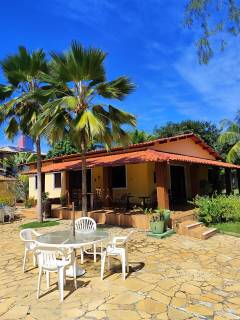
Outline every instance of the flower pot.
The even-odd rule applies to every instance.
[[[152,233],[156,234],[160,234],[164,232],[164,230],[165,222],[163,221],[159,221],[155,222],[150,222],[150,226]]]

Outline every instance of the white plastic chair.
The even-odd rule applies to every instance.
[[[120,236],[114,237],[111,243],[107,245],[106,250],[102,253],[101,262],[101,278],[103,281],[105,262],[107,256],[108,258],[108,269],[110,269],[110,257],[115,256],[119,256],[121,260],[122,266],[122,274],[124,281],[126,277],[126,269],[128,273],[129,271],[128,258],[128,241],[130,237],[134,231],[132,231],[126,236]]]
[[[97,227],[95,220],[89,217],[81,217],[75,221],[75,228],[76,232],[81,233],[90,233],[96,231]],[[84,247],[82,247],[80,252],[81,258],[81,264],[83,264],[84,260],[84,252],[87,254],[92,254],[92,253],[84,249]],[[93,248],[94,262],[96,262],[96,253],[97,255],[96,248],[96,244],[93,244]]]
[[[35,268],[36,266],[36,257],[34,252],[35,246],[36,248],[36,243],[33,237],[39,236],[42,234],[40,234],[33,229],[29,228],[28,229],[24,229],[20,231],[20,237],[23,242],[24,242],[25,246],[24,256],[23,263],[23,272],[25,272],[26,259],[28,254],[28,253],[32,252],[33,254],[33,264]]]
[[[63,291],[66,277],[66,269],[72,266],[73,268],[73,276],[75,289],[77,289],[76,270],[76,260],[75,255],[73,249],[66,250],[61,248],[51,247],[38,246],[34,250],[36,254],[38,262],[39,270],[38,282],[37,293],[37,299],[39,299],[41,286],[41,282],[42,276],[44,272],[46,273],[47,283],[48,290],[50,286],[50,273],[53,272],[58,273],[58,285],[60,296],[60,300],[63,301],[64,295]]]

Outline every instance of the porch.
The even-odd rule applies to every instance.
[[[174,211],[184,211],[190,209],[189,201],[197,195],[207,195],[215,193],[225,192],[230,195],[233,189],[238,187],[237,179],[238,175],[236,169],[233,176],[230,168],[225,168],[224,173],[220,167],[180,162],[146,162],[134,164],[125,164],[114,166],[107,166],[95,167],[87,169],[87,190],[88,210],[113,209],[116,211],[127,212],[133,210],[155,208],[167,208]],[[69,170],[61,172],[60,202],[63,197],[66,201],[65,205],[70,206],[73,202],[76,210],[81,210],[82,193],[81,188],[82,178],[80,169],[76,170]]]

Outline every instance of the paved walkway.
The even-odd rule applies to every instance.
[[[130,257],[131,273],[125,282],[121,278],[119,262],[114,261],[115,274],[107,273],[105,280],[100,281],[100,262],[94,264],[91,259],[86,262],[84,266],[88,272],[84,276],[78,279],[78,289],[74,291],[71,279],[67,280],[64,302],[60,303],[54,275],[49,293],[43,280],[43,294],[39,301],[36,300],[37,274],[37,269],[30,268],[28,272],[22,274],[22,262],[23,246],[19,239],[19,221],[12,224],[0,225],[0,319],[25,319],[30,320],[37,319],[41,320],[62,319],[111,319],[116,320],[163,319],[181,320],[188,319],[240,319],[240,239],[229,236],[218,235],[206,241],[196,240],[181,236],[175,235],[164,240],[157,240],[147,237],[143,232],[136,232],[130,244]],[[124,234],[129,231],[119,228],[109,228],[110,234]],[[55,227],[42,229],[41,232],[68,227],[67,222]]]

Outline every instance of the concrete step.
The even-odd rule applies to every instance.
[[[205,240],[209,238],[218,232],[216,228],[209,228],[203,225],[200,225],[200,226],[194,229],[193,229],[189,232],[189,236],[191,236],[200,239]]]
[[[177,227],[177,231],[179,234],[188,235],[190,230],[191,230],[203,224],[200,222],[199,222],[192,220],[187,220],[185,221],[184,221],[180,223],[178,223]]]
[[[193,220],[188,220],[177,224],[177,233],[183,235],[192,237],[200,239],[205,240],[216,234],[217,230],[216,228],[209,228],[205,226],[202,222],[198,222]]]
[[[208,230],[207,230],[203,233],[202,234],[202,239],[205,240],[211,237],[217,233],[217,229],[215,228],[208,228]]]

